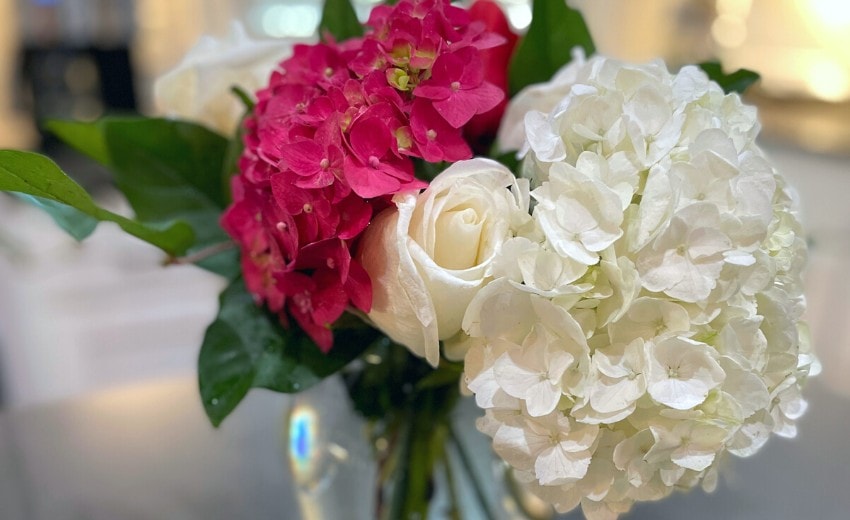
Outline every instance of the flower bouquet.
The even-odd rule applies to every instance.
[[[636,65],[598,56],[581,16],[562,1],[536,0],[528,33],[518,39],[493,1],[476,1],[467,11],[444,0],[402,0],[393,6],[377,6],[362,26],[346,0],[327,0],[317,43],[254,42],[238,31],[230,43],[207,40],[157,86],[159,98],[176,119],[106,118],[96,122],[51,121],[46,126],[59,138],[108,167],[136,215],[132,219],[103,209],[47,157],[20,151],[0,151],[0,187],[44,209],[76,239],[84,239],[100,221],[109,221],[166,252],[166,263],[193,263],[228,279],[217,317],[207,330],[198,363],[202,403],[214,426],[222,422],[252,387],[295,394],[340,371],[354,408],[371,422],[371,435],[380,440],[376,515],[387,519],[427,517],[436,472],[452,468],[449,452],[468,459],[448,417],[462,396],[471,396],[483,412],[476,425],[511,471],[515,483],[563,513],[580,506],[587,519],[614,519],[638,501],[657,500],[677,489],[714,488],[723,456],[750,456],[774,433],[791,437],[805,406],[799,388],[818,367],[807,342],[801,274],[806,252],[794,194],[754,142],[760,128],[754,111],[737,94],[758,78],[749,70],[726,75],[712,62],[670,72],[662,61]],[[446,511],[463,518],[460,502],[453,499]],[[481,511],[496,516],[479,489]],[[470,463],[465,477],[477,485]]]

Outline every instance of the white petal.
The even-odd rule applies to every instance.
[[[516,364],[509,354],[505,353],[496,360],[493,369],[496,381],[499,385],[507,394],[520,399],[525,399],[530,397],[530,390],[543,380],[544,376],[539,369],[529,368]]]
[[[587,472],[590,462],[590,455],[586,452],[577,454],[564,451],[558,444],[543,451],[538,457],[534,465],[535,473],[541,485],[553,485],[564,484],[582,478]]]
[[[648,391],[655,401],[675,409],[682,410],[690,409],[704,402],[708,394],[709,389],[702,381],[696,380],[692,380],[684,381],[676,379],[666,379],[651,383],[648,387]]]
[[[439,360],[439,344],[436,314],[430,295],[411,258],[405,240],[398,241],[399,229],[406,236],[409,219],[415,205],[415,196],[398,196],[398,210],[392,209],[385,210],[374,219],[361,240],[360,261],[372,280],[373,294],[372,308],[368,316],[378,327],[395,341],[407,347],[416,354],[427,359],[435,367]]]
[[[676,464],[684,468],[696,471],[702,471],[712,464],[716,456],[715,452],[706,451],[702,452],[693,450],[681,449],[674,452],[670,459]]]

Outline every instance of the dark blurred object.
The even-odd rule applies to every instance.
[[[94,120],[108,113],[137,113],[137,100],[130,46],[133,34],[133,2],[129,0],[29,0],[21,10],[23,43],[19,61],[23,95],[22,104],[28,109],[40,135],[40,150],[53,157],[69,171],[78,173],[78,180],[91,189],[107,182],[106,174],[94,164],[73,154],[53,136],[43,130],[43,123],[50,119]]]
[[[136,112],[136,100],[133,71],[128,47],[110,48],[105,49],[96,47],[80,48],[60,45],[52,46],[28,46],[23,49],[21,64],[23,78],[29,94],[32,113],[37,124],[49,118],[71,118],[87,120],[95,119],[105,112]],[[45,143],[45,149],[51,145],[49,138]]]

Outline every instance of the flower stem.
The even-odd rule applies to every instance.
[[[214,244],[205,248],[188,255],[180,257],[170,257],[165,260],[164,265],[176,265],[193,264],[218,254],[232,249],[236,247],[236,243],[231,241],[227,241]]]
[[[470,481],[478,501],[487,518],[492,519],[500,518],[493,509],[485,494],[484,489],[472,462],[462,443],[456,433],[455,429],[450,422],[448,425],[448,433],[449,439],[455,447],[459,457],[458,457],[465,471],[470,476]]]
[[[446,482],[448,489],[450,500],[450,504],[449,517],[453,520],[462,520],[461,513],[461,504],[458,498],[454,475],[448,449],[447,450],[445,445],[442,455],[443,459],[443,466],[446,476]]]

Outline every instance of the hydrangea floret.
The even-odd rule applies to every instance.
[[[628,510],[635,501],[660,499],[676,489],[716,485],[718,467],[724,455],[750,456],[773,434],[794,436],[794,422],[805,408],[799,386],[819,368],[807,344],[800,276],[806,249],[794,195],[754,142],[759,129],[754,109],[743,105],[738,94],[726,94],[694,66],[672,75],[660,61],[635,66],[596,56],[570,64],[548,84],[536,85],[519,94],[510,104],[526,109],[523,131],[502,133],[502,145],[519,147],[525,155],[522,172],[531,182],[533,225],[504,242],[492,282],[477,293],[464,314],[463,332],[446,351],[465,351],[465,384],[486,413],[477,426],[493,438],[494,449],[514,468],[517,478],[563,513],[580,505],[588,519],[611,519]]]
[[[372,305],[372,286],[365,270],[351,255],[359,237],[377,212],[387,206],[393,194],[425,187],[426,183],[414,177],[414,159],[451,162],[471,158],[472,152],[463,137],[463,127],[474,115],[487,113],[504,99],[504,90],[485,80],[481,51],[504,43],[501,37],[486,30],[483,23],[471,20],[467,11],[449,4],[448,0],[404,0],[393,6],[375,7],[367,23],[371,30],[360,39],[295,46],[292,57],[279,64],[272,74],[268,86],[257,92],[257,104],[245,122],[245,147],[232,188],[234,203],[222,217],[222,226],[240,244],[243,273],[249,290],[286,324],[291,316],[325,352],[332,347],[331,326],[349,306],[368,313]]]

